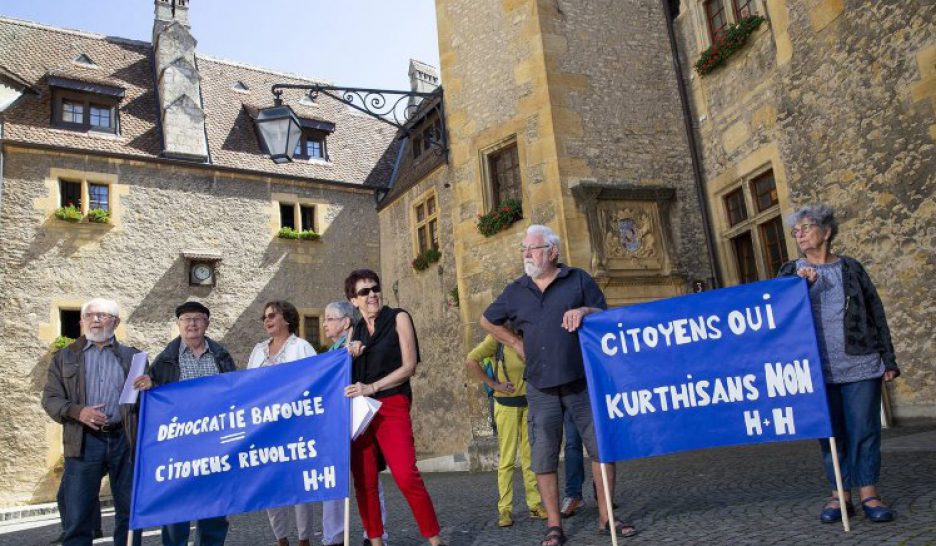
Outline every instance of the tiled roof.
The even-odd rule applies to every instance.
[[[51,27],[0,17],[0,68],[18,75],[39,92],[39,97],[29,97],[5,114],[5,139],[9,141],[135,156],[158,158],[162,148],[156,100],[152,48],[149,43]],[[214,165],[290,177],[309,178],[377,186],[386,184],[392,170],[396,147],[394,127],[353,111],[345,105],[324,96],[317,98],[317,107],[299,104],[302,92],[286,90],[283,97],[299,116],[331,122],[336,126],[327,143],[330,161],[298,161],[278,166],[262,153],[248,108],[272,105],[271,86],[275,83],[317,83],[313,80],[197,55],[211,161]],[[47,79],[49,74],[125,88],[126,94],[120,104],[120,135],[93,135],[51,127],[51,94]],[[83,52],[95,61],[99,68],[88,68],[72,61]],[[243,82],[250,90],[236,90],[231,87],[237,81]]]
[[[412,138],[401,131],[398,136],[406,146],[399,160],[395,175],[390,181],[390,189],[378,205],[378,210],[385,208],[407,192],[427,175],[447,161],[447,151],[438,150],[435,146],[422,153],[415,159],[412,154]],[[419,132],[434,118],[433,111],[441,102],[440,97],[436,96],[422,101],[406,127],[414,132]]]

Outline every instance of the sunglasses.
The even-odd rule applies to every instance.
[[[375,285],[371,287],[365,287],[360,289],[355,292],[358,297],[366,297],[372,292],[375,294],[381,294],[381,289],[379,285]]]

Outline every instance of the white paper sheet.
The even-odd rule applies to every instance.
[[[136,378],[144,374],[147,357],[147,353],[141,352],[134,355],[132,359],[131,364],[119,401],[120,404],[134,404],[137,400],[139,391],[132,386]]]
[[[351,423],[351,432],[352,440],[358,438],[366,429],[382,404],[380,401],[369,397],[361,396],[352,398]]]

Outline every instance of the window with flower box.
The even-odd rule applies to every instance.
[[[724,31],[728,24],[728,20],[724,5],[724,0],[706,0],[703,5],[709,34],[711,41],[714,42],[719,35]]]
[[[297,203],[279,202],[280,228],[288,228],[300,231],[316,231],[315,205]]]
[[[761,14],[763,9],[759,6],[760,0],[696,0],[699,12],[698,19],[700,23],[699,35],[704,37],[705,48],[715,43],[716,37],[726,34],[730,26],[750,17]]]
[[[723,194],[721,198],[721,209],[727,228],[723,230],[722,236],[728,243],[727,248],[731,255],[731,263],[737,282],[744,283],[773,278],[783,263],[788,260],[786,237],[780,210],[779,197],[772,169],[766,170],[743,181]]]
[[[70,209],[73,216],[70,221],[76,222],[82,217],[88,216],[89,221],[99,223],[108,223],[112,206],[110,199],[111,189],[109,184],[83,179],[59,178],[58,183],[58,205],[61,209]]]

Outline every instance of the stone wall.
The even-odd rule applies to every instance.
[[[573,203],[568,189],[582,182],[596,182],[600,185],[674,188],[676,193],[667,228],[672,236],[672,272],[688,279],[706,279],[712,276],[705,249],[704,229],[697,189],[693,176],[686,131],[661,3],[638,0],[621,0],[614,3],[563,1],[544,4],[540,14],[543,26],[549,88],[565,202],[564,211],[570,234],[586,233],[585,216]],[[573,262],[582,264],[590,261],[588,244],[576,244],[571,249]],[[638,284],[625,289],[640,292],[642,287]]]
[[[936,95],[936,5],[924,2],[863,2],[859,0],[770,0],[757,5],[769,22],[751,36],[748,45],[724,66],[702,79],[691,68],[706,44],[699,4],[686,1],[676,21],[685,79],[691,84],[695,122],[715,224],[719,225],[720,191],[766,164],[774,169],[784,215],[807,202],[822,201],[835,207],[842,227],[833,250],[855,257],[866,266],[884,301],[903,376],[890,387],[896,417],[936,417],[936,349],[930,331],[936,320],[936,302],[929,280],[936,272],[936,163],[934,99]],[[719,240],[721,266],[730,270],[731,254],[725,240]],[[787,235],[788,254],[796,255],[795,242]]]
[[[466,390],[464,357],[467,353],[459,335],[459,308],[453,305],[449,292],[457,286],[451,216],[447,212],[452,208],[452,190],[446,187],[449,174],[446,167],[435,170],[397,199],[380,210],[380,275],[386,304],[406,309],[413,317],[422,359],[411,382],[414,395],[412,417],[418,456],[464,453],[470,439],[469,414],[465,411],[472,389]],[[416,254],[413,205],[431,191],[435,191],[439,213],[438,228],[441,259],[422,272],[415,270],[411,263]]]
[[[465,353],[484,337],[477,323],[482,312],[507,284],[522,273],[522,262],[517,250],[526,225],[534,222],[548,224],[561,233],[564,228],[557,205],[561,200],[561,195],[549,103],[537,2],[506,1],[436,0],[442,80],[445,93],[446,125],[451,147],[448,166],[452,187],[450,205],[444,209],[450,220],[461,305],[459,337],[463,351],[450,359],[463,367]],[[477,215],[486,213],[484,180],[482,171],[483,151],[512,138],[516,139],[521,171],[524,219],[489,239],[481,236],[476,229]],[[487,420],[487,408],[477,386],[471,383],[467,388],[470,404],[457,409],[469,415],[474,450],[478,441],[485,444],[491,433]]]
[[[0,421],[6,423],[0,431],[0,506],[53,500],[58,480],[52,469],[61,456],[61,431],[42,410],[39,402],[49,360],[49,345],[58,334],[57,306],[73,308],[93,296],[114,298],[122,307],[121,339],[155,356],[175,335],[174,306],[187,299],[200,299],[213,311],[208,335],[225,345],[243,368],[251,348],[265,336],[258,319],[265,301],[285,298],[301,309],[320,312],[328,302],[343,298],[343,274],[356,267],[378,267],[378,229],[371,191],[292,183],[285,179],[223,175],[206,170],[7,147],[5,153],[4,190],[0,222],[3,245],[0,337],[6,341],[0,348],[4,371],[0,376]],[[55,173],[86,174],[89,178],[110,183],[114,217],[110,225],[68,224],[51,216],[57,206]],[[288,198],[319,204],[320,241],[286,241],[275,238],[279,212],[271,200]],[[189,286],[187,263],[180,252],[192,248],[212,250],[222,254],[215,287]]]

